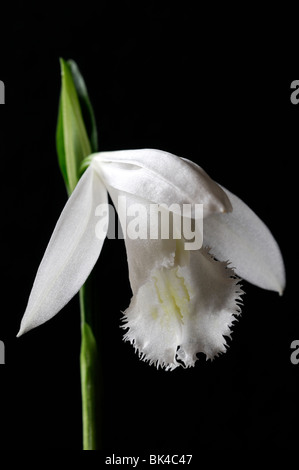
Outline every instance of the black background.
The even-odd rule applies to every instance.
[[[20,338],[16,336],[36,271],[56,221],[66,201],[66,191],[57,165],[55,133],[60,82],[59,57],[76,60],[86,81],[97,119],[100,150],[152,147],[165,150],[197,162],[217,181],[241,197],[267,224],[280,245],[286,263],[287,287],[283,297],[242,282],[245,291],[243,312],[234,329],[228,352],[210,363],[200,355],[195,368],[170,372],[158,370],[139,360],[132,347],[122,341],[121,312],[128,306],[131,296],[123,241],[107,241],[97,265],[102,336],[101,351],[103,366],[104,400],[103,422],[105,455],[187,451],[196,455],[203,449],[242,450],[272,448],[293,449],[298,441],[298,367],[290,362],[290,345],[299,335],[295,264],[297,260],[297,168],[299,108],[290,103],[290,83],[298,77],[289,46],[282,43],[281,24],[267,15],[216,9],[208,13],[188,2],[184,5],[173,2],[115,2],[102,1],[91,4],[62,3],[57,7],[35,2],[16,2],[12,11],[2,11],[1,26],[0,79],[5,82],[6,102],[0,109],[2,280],[0,338],[5,343],[6,363],[0,367],[0,450],[81,450],[81,408],[79,360],[80,338],[78,297],[74,298],[53,320]]]

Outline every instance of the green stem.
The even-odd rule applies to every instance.
[[[81,384],[82,402],[83,450],[95,450],[101,448],[100,440],[101,440],[99,408],[100,398],[99,376],[100,372],[97,345],[94,330],[93,301],[92,290],[92,280],[90,277],[80,290],[81,329],[81,343],[80,362]]]
[[[96,152],[98,148],[96,122],[92,106],[89,99],[85,83],[77,65],[74,61],[65,61],[60,58],[62,81],[56,135],[56,145],[59,163],[69,197],[76,186],[81,175],[91,162],[91,157],[87,158],[92,152]],[[80,291],[81,329],[81,341],[80,364],[82,403],[83,443],[84,450],[92,450],[100,448],[101,433],[100,428],[100,415],[99,404],[101,400],[100,393],[102,389],[99,385],[99,379],[100,371],[97,345],[98,319],[96,306],[95,285],[95,277],[92,272],[88,279]],[[84,160],[84,164],[80,171],[80,166]]]

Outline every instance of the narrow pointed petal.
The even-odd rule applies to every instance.
[[[204,204],[205,214],[216,212],[226,212],[231,210],[231,204],[225,192],[200,167],[167,152],[153,149],[137,149],[108,152],[101,152],[94,155],[92,164],[101,175],[107,186],[138,196],[155,203],[163,203],[169,205],[173,203],[182,204]]]
[[[83,175],[63,210],[55,228],[38,270],[21,324],[18,336],[50,319],[78,292],[90,273],[101,251],[104,239],[95,236],[95,228],[98,218],[94,216],[97,204],[107,204],[107,192],[97,174],[90,167]]]
[[[221,261],[225,261],[229,260],[235,270],[237,275],[251,283],[265,289],[276,291],[282,294],[285,286],[285,272],[283,259],[278,245],[273,236],[267,227],[261,220],[244,202],[227,190],[225,190],[233,206],[233,211],[228,214],[211,215],[205,219],[203,224],[204,240],[204,244],[210,247],[214,256]]]

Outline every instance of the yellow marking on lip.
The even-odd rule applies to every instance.
[[[162,268],[161,270],[157,270],[152,277],[154,284],[158,302],[161,307],[159,310],[156,306],[151,312],[152,316],[155,320],[160,319],[161,326],[164,326],[170,328],[175,319],[180,325],[184,324],[184,319],[189,313],[189,307],[190,297],[188,289],[186,285],[184,277],[178,274],[178,267],[175,268],[169,269]]]

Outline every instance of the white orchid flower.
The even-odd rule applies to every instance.
[[[133,294],[130,305],[124,314],[125,339],[133,344],[141,358],[153,364],[172,370],[179,366],[189,367],[194,365],[198,353],[203,352],[210,359],[227,350],[225,336],[230,336],[232,323],[240,312],[240,297],[242,293],[239,283],[241,277],[262,288],[277,291],[281,294],[285,285],[284,263],[277,244],[267,227],[241,200],[217,184],[195,163],[159,150],[144,149],[97,153],[91,156],[90,165],[81,178],[60,216],[38,270],[23,318],[18,336],[52,318],[79,290],[86,280],[100,254],[108,227],[106,223],[101,237],[96,236],[97,216],[97,207],[108,203],[108,192],[117,208],[124,232],[128,221],[127,216],[118,200],[125,200],[128,205],[141,202],[146,209],[144,217],[149,218],[151,204],[192,204],[203,204],[204,246],[194,251],[187,251],[183,242],[173,234],[168,239],[135,239],[125,238],[131,287]]]

